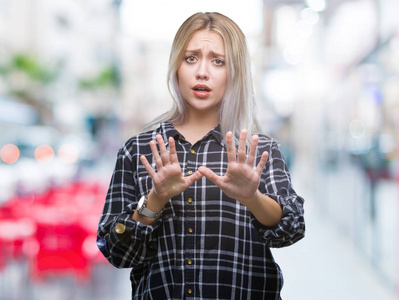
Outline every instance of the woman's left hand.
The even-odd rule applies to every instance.
[[[247,207],[248,202],[255,197],[257,193],[262,171],[268,158],[268,152],[263,152],[260,161],[256,167],[255,166],[256,150],[259,138],[257,135],[252,137],[248,157],[246,154],[246,148],[245,143],[247,135],[247,130],[242,130],[240,136],[237,154],[234,145],[232,132],[228,132],[226,135],[226,141],[228,161],[227,173],[223,176],[218,176],[209,168],[202,166],[199,168],[199,172],[214,183],[216,185],[229,197],[235,199]]]

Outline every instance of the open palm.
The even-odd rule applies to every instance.
[[[240,202],[244,205],[254,196],[258,189],[259,184],[262,171],[266,163],[268,156],[268,151],[263,153],[260,161],[256,167],[254,166],[256,154],[256,150],[259,138],[258,136],[252,136],[250,149],[247,157],[245,143],[247,135],[247,130],[242,130],[240,136],[238,149],[236,153],[233,141],[233,135],[230,131],[226,135],[226,140],[228,163],[226,174],[222,176],[218,176],[210,169],[203,166],[199,168],[199,172],[210,180],[216,185],[228,196]]]
[[[171,136],[169,139],[169,153],[162,137],[159,133],[156,137],[159,146],[160,152],[159,154],[155,141],[151,141],[150,145],[153,155],[157,171],[152,168],[145,156],[141,156],[140,159],[153,181],[153,187],[156,194],[159,199],[162,199],[163,205],[172,197],[181,193],[185,190],[197,180],[202,177],[202,174],[198,171],[191,175],[185,177],[182,172],[178,159],[176,150],[175,141]]]

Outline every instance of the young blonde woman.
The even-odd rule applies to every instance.
[[[106,258],[117,268],[131,268],[132,299],[279,299],[283,281],[282,274],[268,247],[283,247],[293,244],[304,236],[303,200],[293,189],[285,162],[275,141],[263,135],[253,135],[259,129],[256,119],[249,60],[245,36],[232,20],[218,13],[198,13],[186,20],[178,30],[172,46],[168,75],[169,88],[174,101],[172,109],[148,125],[157,127],[129,139],[119,152],[99,225],[97,244]]]

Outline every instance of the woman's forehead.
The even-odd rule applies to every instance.
[[[186,51],[193,52],[198,52],[206,50],[210,50],[216,54],[224,55],[225,49],[223,38],[217,33],[213,31],[207,30],[200,30],[193,35],[187,44]]]

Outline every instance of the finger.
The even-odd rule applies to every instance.
[[[238,161],[240,163],[245,163],[246,159],[246,142],[247,130],[245,129],[244,128],[241,132],[239,140],[239,145],[237,153]]]
[[[170,161],[173,165],[173,163],[178,163],[178,159],[176,150],[175,143],[174,139],[171,136],[169,139],[169,149],[170,157]]]
[[[221,188],[222,181],[219,176],[218,176],[210,169],[206,167],[202,166],[198,168],[198,171],[204,176],[210,180],[216,185]]]
[[[156,174],[156,173],[153,169],[149,163],[147,159],[143,154],[141,157],[140,155],[140,159],[141,161],[148,173],[151,177],[152,179]]]
[[[161,135],[159,133],[156,137],[157,142],[160,149],[160,155],[162,162],[163,165],[165,165],[169,163],[169,152],[167,151],[165,143]]]
[[[261,174],[264,168],[268,158],[268,154],[269,155],[267,151],[264,151],[262,154],[261,159],[256,168],[256,172],[261,176]]]
[[[233,135],[230,131],[226,133],[226,144],[227,152],[228,162],[235,162],[236,160],[236,156],[235,149],[233,141]]]
[[[188,186],[190,186],[196,181],[203,177],[203,174],[197,170],[196,172],[189,176],[188,176],[185,178]]]
[[[256,151],[259,138],[257,135],[254,135],[251,140],[250,150],[248,156],[247,160],[247,164],[252,168],[254,167],[255,159],[256,155]]]
[[[154,161],[158,170],[160,170],[163,166],[161,158],[159,154],[157,146],[155,141],[150,141],[150,147],[152,151],[154,159]]]

